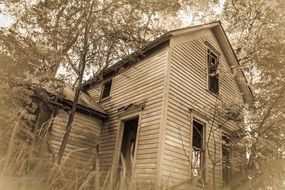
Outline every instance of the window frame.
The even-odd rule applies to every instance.
[[[111,94],[114,80],[113,82],[113,78],[112,78],[110,79],[109,79],[103,82],[101,86],[100,99],[100,101],[102,101],[110,98],[111,96]],[[108,95],[109,96],[103,97],[103,96],[105,88],[105,85],[108,83],[111,82],[110,89]]]
[[[219,96],[220,94],[220,76],[218,72],[217,76],[218,74],[217,81],[218,79],[217,89],[218,87],[217,93],[216,93],[210,89],[210,79],[209,70],[210,72],[209,63],[209,54],[212,53],[216,58],[217,66],[217,70],[219,73],[220,65],[220,59],[221,53],[212,46],[209,42],[205,41],[206,51],[206,88],[208,92],[215,96]]]
[[[192,127],[191,132],[192,130],[191,139],[191,176],[192,178],[196,177],[200,178],[199,177],[203,178],[204,182],[207,182],[207,164],[208,166],[207,159],[207,152],[205,144],[206,144],[207,136],[207,124],[206,120],[205,120],[201,118],[197,115],[193,115],[191,120]],[[193,173],[193,137],[194,121],[202,125],[203,127],[203,133],[201,151],[202,149],[201,167],[201,175],[197,176],[194,176]]]
[[[208,91],[216,95],[219,95],[220,87],[219,72],[218,74],[219,66],[219,56],[213,51],[209,48],[207,50],[207,86]],[[211,70],[210,65],[212,62],[211,63],[210,59],[214,59],[215,61],[215,76],[213,76],[209,76],[212,74],[210,70]],[[215,77],[216,83],[218,84],[214,84],[214,77]],[[217,89],[217,90],[214,89],[218,88]],[[211,88],[212,87],[214,88]]]
[[[222,160],[221,169],[222,173],[221,178],[222,176],[222,182],[223,186],[227,186],[228,184],[225,183],[224,174],[224,160],[223,147],[226,146],[229,148],[230,148],[231,137],[230,136],[228,133],[223,131],[221,135],[221,156]],[[229,179],[230,181],[232,172],[231,165],[231,160],[230,162],[231,156],[231,152],[232,151],[228,150],[228,155],[230,157],[226,160],[229,160],[229,163],[228,163],[230,167],[229,170],[229,175],[230,173]],[[224,142],[224,137],[228,139],[228,144]]]

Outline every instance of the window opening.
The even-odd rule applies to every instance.
[[[215,94],[218,94],[219,92],[219,82],[218,65],[218,57],[214,52],[209,49],[208,50],[208,87],[209,91]]]
[[[195,177],[203,176],[203,172],[204,158],[204,145],[203,141],[204,133],[204,125],[194,120],[193,123],[193,128],[192,147],[192,175]]]
[[[108,81],[103,84],[102,91],[101,99],[103,99],[110,96],[111,88],[112,84],[112,80],[110,80]]]
[[[228,185],[231,177],[231,172],[230,155],[230,140],[228,135],[224,134],[222,136],[222,169],[223,183],[224,185]]]

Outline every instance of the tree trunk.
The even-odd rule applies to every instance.
[[[82,79],[81,79],[76,89],[75,95],[74,98],[71,112],[68,120],[67,125],[64,136],[63,137],[62,143],[60,147],[60,149],[58,155],[58,164],[60,164],[68,139],[72,126],[76,110],[79,97],[81,89],[81,87]],[[81,67],[84,68],[84,66]],[[79,77],[82,78],[82,76]],[[82,70],[84,70],[83,68]]]
[[[74,119],[79,98],[81,90],[82,90],[82,84],[85,67],[86,63],[86,59],[88,51],[88,30],[89,18],[92,11],[92,6],[91,6],[89,14],[86,20],[85,21],[84,36],[83,47],[80,62],[80,66],[78,80],[78,84],[76,88],[75,94],[71,111],[67,124],[67,125],[60,149],[58,155],[58,163],[59,165],[63,156],[64,152],[68,139],[72,126]]]

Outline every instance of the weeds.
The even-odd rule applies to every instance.
[[[72,163],[69,159],[70,155],[79,150],[75,150],[66,155],[60,164],[53,160],[51,155],[48,150],[48,145],[47,141],[49,133],[47,125],[45,125],[39,130],[32,131],[27,125],[18,118],[14,118],[2,124],[0,129],[1,131],[1,144],[0,167],[0,189],[11,190],[34,190],[39,189],[43,190],[50,189],[67,190],[74,189],[83,190],[87,189],[102,190],[109,190],[114,189],[119,190],[148,189],[152,189],[152,185],[151,183],[138,187],[133,179],[127,171],[125,161],[122,161],[121,169],[115,178],[111,169],[105,176],[98,168],[95,170],[82,168],[77,165]]]

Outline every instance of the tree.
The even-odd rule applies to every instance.
[[[249,154],[249,160],[247,166],[251,176],[251,172],[255,173],[252,181],[258,181],[261,183],[254,183],[254,188],[263,187],[264,181],[259,180],[256,170],[260,172],[264,172],[262,165],[266,164],[273,159],[278,159],[278,149],[284,145],[284,140],[283,136],[285,131],[285,110],[284,97],[285,91],[284,87],[285,67],[285,59],[284,55],[285,50],[284,5],[284,1],[268,1],[230,1],[226,2],[224,12],[224,21],[228,27],[226,29],[230,37],[241,66],[239,69],[243,69],[248,77],[248,84],[253,90],[255,100],[248,107],[247,125],[244,129],[244,138],[248,138]]]

